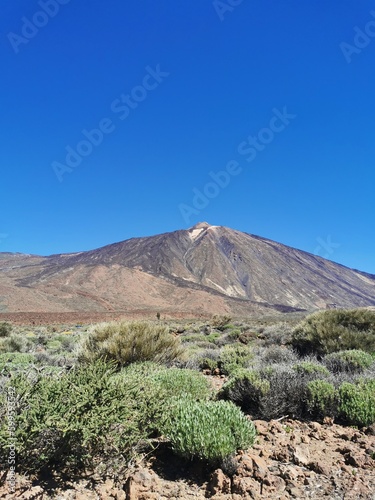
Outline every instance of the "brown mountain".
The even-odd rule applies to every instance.
[[[156,311],[195,314],[231,313],[241,314],[268,309],[282,310],[325,308],[327,303],[334,303],[341,307],[366,306],[375,305],[375,276],[348,268],[320,257],[263,238],[220,226],[200,223],[191,228],[149,237],[134,238],[90,251],[44,257],[20,254],[0,253],[0,311],[7,312],[26,311],[43,312],[94,311]]]

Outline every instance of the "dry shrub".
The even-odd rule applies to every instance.
[[[179,359],[183,356],[184,351],[180,343],[180,339],[169,333],[168,327],[158,324],[154,324],[150,322],[138,321],[121,321],[97,324],[91,327],[86,338],[82,342],[78,358],[80,362],[92,362],[99,359],[114,360],[118,366],[124,366],[134,362],[145,361],[153,361],[158,363],[169,364]]]

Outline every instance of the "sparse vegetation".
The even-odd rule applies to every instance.
[[[228,318],[216,319],[212,322],[169,323],[155,318],[154,322],[124,321],[98,324],[90,327],[33,328],[7,327],[8,334],[0,338],[0,403],[2,407],[0,417],[4,417],[4,398],[7,385],[11,383],[17,394],[16,415],[19,469],[34,474],[60,469],[95,468],[99,463],[103,474],[112,474],[115,466],[117,471],[141,452],[153,453],[151,443],[160,440],[185,459],[199,460],[210,467],[219,466],[233,475],[238,465],[234,457],[237,449],[251,446],[255,436],[253,424],[243,415],[266,420],[284,417],[321,420],[328,417],[342,424],[362,427],[375,422],[375,359],[367,341],[373,334],[361,314],[344,311],[351,319],[350,326],[330,320],[321,327],[319,315],[338,311],[325,311],[318,314],[318,333],[311,333],[309,316],[292,331],[291,323],[281,322],[274,325],[267,319],[239,323]],[[341,349],[343,338],[352,342],[355,331],[364,333],[365,337],[360,337],[362,348]],[[0,458],[5,464],[7,448],[5,423],[0,427]],[[334,336],[343,329],[351,328],[349,335],[339,338]],[[353,314],[356,321],[362,320],[363,329],[354,329]],[[219,388],[220,377],[224,377],[224,384],[220,390],[214,390],[212,382]],[[363,339],[368,349],[363,351]]]

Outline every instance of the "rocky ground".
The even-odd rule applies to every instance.
[[[286,419],[279,421],[255,421],[258,433],[258,440],[252,449],[238,454],[232,462],[226,465],[226,471],[219,469],[209,472],[196,463],[187,464],[171,457],[169,450],[163,449],[154,457],[139,464],[130,470],[126,479],[117,484],[111,480],[95,482],[95,476],[89,476],[73,482],[66,481],[63,487],[50,481],[44,484],[33,483],[30,479],[18,475],[16,493],[10,493],[5,483],[5,473],[1,473],[0,499],[40,499],[81,500],[108,499],[135,500],[200,499],[211,498],[215,500],[264,499],[318,499],[325,498],[333,500],[375,499],[375,425],[361,430],[340,426],[328,421],[323,424]]]

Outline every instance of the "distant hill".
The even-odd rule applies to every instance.
[[[342,307],[375,306],[375,275],[354,270],[309,253],[263,238],[221,226],[200,223],[187,230],[181,230],[149,237],[134,238],[90,251],[44,257],[20,254],[0,253],[0,311],[11,312],[127,311],[132,310],[211,314],[218,313],[248,314],[252,312],[272,309],[276,311],[308,310],[326,307],[328,303]]]

